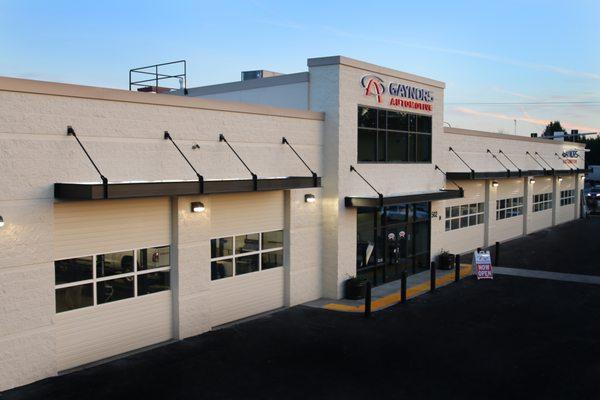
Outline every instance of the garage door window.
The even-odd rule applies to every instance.
[[[283,266],[283,230],[246,234],[220,238],[211,239],[211,279],[216,280],[268,269]]]
[[[549,192],[550,193],[536,194],[533,197],[533,212],[538,212],[547,210],[552,208],[553,193]]]
[[[567,190],[561,191],[560,206],[564,206],[572,204],[574,204],[574,200],[575,192],[573,189],[571,189]]]
[[[500,220],[514,217],[519,216],[523,214],[523,197],[518,197],[514,198],[510,198],[498,200],[496,202],[496,220]]]
[[[157,292],[170,289],[170,246],[158,246],[148,248],[88,256],[55,261],[55,284],[56,312],[63,312],[80,308],[94,306]]]

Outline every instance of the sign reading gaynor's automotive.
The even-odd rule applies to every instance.
[[[415,110],[432,111],[432,103],[434,100],[433,91],[395,82],[386,82],[378,76],[370,74],[362,77],[360,83],[364,89],[364,95],[375,97],[378,103],[382,103],[386,102],[392,106],[414,109]],[[389,96],[389,100],[385,99]]]

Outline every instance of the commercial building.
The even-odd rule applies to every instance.
[[[419,274],[443,249],[457,254],[578,218],[584,169],[582,144],[443,127],[444,83],[342,57],[308,59],[308,72],[273,76],[189,90],[187,95],[143,93],[0,77],[0,217],[0,390],[22,385],[76,367],[150,345],[200,334],[219,325],[260,313],[321,298],[342,298],[344,280],[360,274],[380,285],[398,278],[401,270]],[[390,242],[392,236],[400,258],[393,263]]]

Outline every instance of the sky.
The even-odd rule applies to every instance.
[[[341,55],[446,82],[444,121],[452,126],[513,134],[528,135],[532,132],[541,132],[550,120],[559,120],[565,128],[588,132],[600,130],[600,1],[512,1],[401,1],[303,0],[269,1],[257,0],[235,1],[61,1],[0,0],[0,75],[13,77],[127,89],[129,68],[182,59],[187,61],[188,87],[237,81],[242,70],[265,69],[286,73],[307,71],[306,58]]]

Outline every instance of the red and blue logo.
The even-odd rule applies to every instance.
[[[382,96],[385,92],[385,87],[382,79],[377,76],[373,75],[364,75],[361,80],[361,84],[365,90],[365,96],[376,96],[378,104],[383,102]]]

